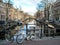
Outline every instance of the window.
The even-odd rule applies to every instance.
[[[60,21],[60,14],[59,16],[59,23]]]
[[[5,15],[0,15],[0,25],[5,24]]]
[[[60,20],[59,19],[59,17],[56,17],[56,21]]]
[[[1,15],[1,20],[5,20],[5,15]]]

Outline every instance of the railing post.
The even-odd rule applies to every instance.
[[[41,26],[40,38],[42,38],[42,23]]]
[[[28,25],[26,23],[26,35],[28,35]]]

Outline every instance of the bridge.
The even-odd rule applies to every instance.
[[[41,32],[40,32],[41,34],[40,34],[41,36],[40,36],[40,39],[42,37],[42,31],[44,30],[44,35],[46,35],[49,36],[52,35],[54,37],[56,32],[55,32],[55,28],[54,25],[52,25],[52,23],[49,22],[46,22],[44,20],[39,20],[35,18],[28,18],[26,19],[23,22],[28,20],[31,20],[32,19],[32,20],[35,20],[36,22],[39,23],[39,25],[40,25],[41,29],[40,30],[41,30]],[[36,24],[26,24],[26,29],[28,27],[28,25],[36,25]],[[28,29],[26,30],[26,35],[28,32],[27,31],[28,31]],[[44,28],[43,30],[42,28]],[[37,30],[36,28],[35,30]],[[43,27],[44,26],[44,27]]]
[[[5,25],[0,26],[2,27],[0,30],[0,38],[4,37],[3,38],[5,37],[6,30],[8,33],[11,29],[11,31],[17,26],[26,25],[26,27],[27,29],[27,27],[29,24],[25,24],[27,23],[23,24],[18,22],[12,21],[10,21]],[[53,26],[52,23],[47,23],[41,20],[39,20],[35,18],[27,18],[21,22],[24,22],[28,20],[30,21],[34,20],[40,24],[41,26],[41,38],[42,36],[42,25],[44,25],[44,31],[47,31],[45,30],[49,31],[48,30],[48,28],[53,29],[53,34],[55,30],[54,24]],[[26,35],[28,32],[27,31],[29,30],[26,29]],[[45,33],[47,32],[43,32]],[[48,32],[46,33],[48,34]],[[31,25],[32,24],[30,24],[30,25]],[[2,35],[3,35],[3,36],[2,37]]]

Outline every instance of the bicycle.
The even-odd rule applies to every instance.
[[[23,43],[24,39],[25,39],[24,34],[20,33],[21,34],[17,35],[16,40],[17,43],[19,44]]]
[[[12,34],[11,35],[11,30],[6,30],[5,33],[5,37],[6,41],[11,41],[11,44],[14,40],[14,38]]]
[[[16,41],[19,45],[20,44],[24,42],[25,40],[29,40],[32,41],[36,38],[32,35],[27,36],[26,34],[26,38],[24,34],[20,33],[18,36],[17,34]]]

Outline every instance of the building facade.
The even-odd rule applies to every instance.
[[[52,11],[54,19],[56,31],[59,36],[60,34],[60,0],[56,0],[56,1],[53,6],[52,9]]]
[[[0,24],[5,24],[6,18],[6,7],[5,3],[2,2],[2,0],[0,2]]]
[[[52,8],[54,19],[57,25],[60,25],[60,0],[57,0],[54,4],[53,8]]]

